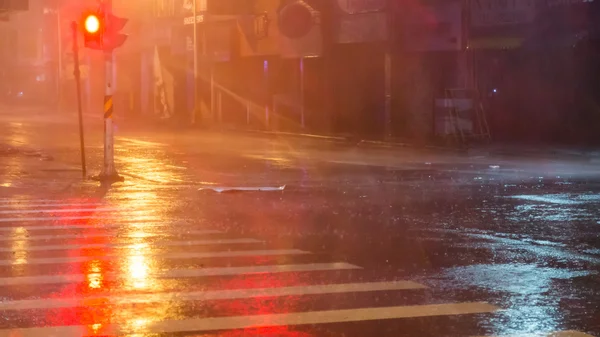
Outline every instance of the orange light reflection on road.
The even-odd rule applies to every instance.
[[[46,317],[49,325],[79,325],[88,327],[88,335],[93,336],[106,335],[109,326],[117,324],[126,331],[142,336],[148,324],[165,318],[168,313],[173,311],[173,303],[157,303],[150,306],[115,305],[109,301],[112,294],[142,291],[161,292],[160,285],[152,275],[157,269],[156,263],[151,255],[152,243],[147,240],[153,236],[148,231],[144,222],[129,218],[130,223],[125,223],[119,230],[119,237],[125,238],[130,247],[126,248],[88,248],[72,249],[67,252],[68,257],[87,257],[86,262],[78,263],[78,273],[85,275],[85,281],[76,285],[66,285],[51,297],[58,298],[74,297],[83,298],[77,308],[61,308],[49,310]],[[89,224],[89,228],[82,230],[80,239],[67,242],[67,244],[88,245],[104,245],[121,242],[104,227],[97,225],[94,219],[73,221],[79,225]],[[124,209],[131,210],[150,207],[157,197],[153,192],[144,195],[140,194],[135,198],[113,201]],[[75,211],[58,214],[59,217],[79,216],[83,213]],[[106,255],[117,256],[117,259],[102,259]],[[107,278],[108,273],[116,275],[116,279]],[[93,294],[96,299],[85,299]],[[77,201],[70,201],[69,204],[77,204]]]
[[[20,267],[12,271],[20,271],[27,267],[27,263],[28,253],[27,249],[29,245],[28,235],[27,230],[23,227],[18,227],[13,230],[12,237],[13,238],[11,248],[13,252],[13,259],[12,264]]]
[[[143,255],[143,250],[147,248],[143,245],[139,245],[137,249],[133,249],[129,251],[129,255],[127,258],[127,285],[135,289],[146,289],[150,287],[151,280],[149,278],[150,267],[149,262],[147,256]]]

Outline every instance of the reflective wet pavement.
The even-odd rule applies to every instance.
[[[123,124],[117,134],[117,165],[126,182],[108,188],[78,177],[78,142],[75,125],[65,119],[48,123],[48,116],[10,115],[0,118],[0,182],[0,337],[12,336],[474,336],[600,336],[600,166],[569,160],[518,159],[463,156],[439,152],[350,146],[330,140],[191,131],[142,130]],[[101,138],[97,124],[87,123],[90,171],[97,174],[101,160]],[[285,186],[284,192],[219,193],[198,189],[214,186]]]

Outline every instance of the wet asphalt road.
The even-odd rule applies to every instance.
[[[109,188],[79,177],[77,128],[66,116],[48,116],[39,111],[10,112],[0,115],[0,312],[0,336],[370,336],[600,336],[600,166],[569,159],[504,158],[460,155],[431,151],[347,145],[325,139],[150,129],[120,123],[117,132],[117,167],[126,180]],[[99,173],[102,147],[99,123],[86,117],[89,173]],[[285,191],[221,193],[211,192],[210,187],[285,186]]]

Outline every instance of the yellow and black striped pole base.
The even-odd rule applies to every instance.
[[[124,181],[123,177],[119,176],[115,168],[114,159],[114,145],[113,122],[112,118],[113,114],[113,95],[105,95],[104,102],[104,142],[104,163],[102,171],[96,179],[104,183],[110,184],[116,182],[120,182]]]
[[[112,118],[113,112],[113,96],[111,95],[106,95],[104,98],[104,117],[105,119]]]

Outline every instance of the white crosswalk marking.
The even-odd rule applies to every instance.
[[[88,208],[96,206],[102,206],[106,204],[101,203],[47,203],[45,204],[41,203],[37,204],[23,203],[0,203],[0,208],[11,208],[15,209],[24,208],[49,207],[71,207]]]
[[[73,225],[42,225],[38,226],[34,225],[30,225],[14,227],[10,227],[0,226],[0,232],[13,231],[16,229],[28,231],[56,230],[88,229],[120,228],[124,226],[121,222],[121,224],[95,224]],[[143,227],[146,228],[162,227],[166,225],[166,224],[159,222],[143,222]],[[134,223],[129,226],[135,226],[135,221]]]
[[[30,203],[59,203],[62,201],[59,199],[32,199],[12,198],[0,198],[0,204],[4,203],[5,204],[11,204]]]
[[[223,239],[201,240],[169,241],[152,242],[151,244],[144,243],[142,242],[133,244],[111,243],[87,244],[71,244],[39,246],[30,246],[26,248],[27,251],[46,251],[59,250],[82,249],[111,248],[131,249],[140,248],[145,248],[146,246],[173,247],[185,246],[206,245],[240,244],[262,243],[263,241],[252,239],[242,238],[244,239]],[[0,252],[12,252],[19,251],[24,249],[16,249],[12,247],[0,247]]]
[[[427,287],[417,283],[408,281],[394,281],[392,282],[383,282],[317,285],[273,288],[257,288],[188,292],[180,292],[149,294],[106,297],[100,296],[91,296],[83,298],[62,298],[51,301],[45,300],[32,300],[8,301],[0,303],[0,310],[17,310],[77,307],[85,303],[98,303],[114,305],[152,303],[172,301],[215,300],[281,296],[326,294],[339,293],[397,290],[423,289]]]
[[[194,224],[182,223],[174,225],[148,215],[145,209],[128,209],[125,213],[99,202],[82,202],[42,199],[32,201],[0,199],[0,214],[23,216],[14,218],[0,218],[0,247],[2,269],[9,272],[0,276],[0,289],[41,288],[78,289],[83,286],[97,290],[44,294],[15,298],[1,295],[0,310],[5,314],[28,315],[72,309],[110,311],[104,309],[169,305],[196,308],[197,302],[231,303],[261,299],[277,299],[277,303],[297,298],[317,301],[327,296],[338,296],[351,299],[361,293],[377,298],[390,293],[421,295],[429,293],[430,289],[426,285],[408,280],[355,281],[353,273],[364,271],[363,267],[347,262],[333,262],[326,256],[295,248],[270,249],[265,241],[255,238],[239,238],[215,229],[200,229]],[[493,315],[502,309],[492,304],[483,302],[446,303],[442,301],[429,303],[354,304],[351,308],[340,308],[338,301],[332,301],[327,308],[298,307],[298,312],[266,310],[264,314],[251,313],[241,316],[234,311],[216,314],[190,314],[157,318],[132,312],[134,317],[116,314],[107,317],[90,314],[92,322],[74,321],[64,326],[58,326],[46,316],[31,319],[32,325],[21,328],[0,329],[0,337],[70,337],[115,335],[205,332],[264,327],[291,326],[417,318],[479,314]],[[590,337],[583,332],[566,331],[521,337]],[[350,274],[350,279],[322,280],[309,277],[301,279],[300,275],[331,275],[342,272]],[[140,280],[145,285],[158,281],[170,284],[167,288],[138,287],[126,285]],[[63,223],[57,221],[102,219],[106,224]],[[66,217],[28,217],[37,213],[50,215],[57,212]],[[102,212],[102,215],[72,216],[77,212]],[[101,288],[106,282],[117,284],[116,289]],[[109,222],[115,211],[121,223]],[[254,284],[245,282],[253,277],[262,280]],[[227,283],[227,278],[234,278],[234,284]],[[202,261],[212,265],[204,268]],[[123,214],[142,214],[129,217]],[[21,224],[34,221],[38,224]],[[280,285],[275,281],[281,276]]]
[[[70,234],[64,234],[62,235],[47,235],[35,236],[15,235],[0,237],[0,241],[14,241],[18,240],[37,241],[43,240],[45,241],[50,240],[63,239],[67,239],[80,238],[82,235]],[[87,236],[90,237],[102,238],[103,237],[111,237],[115,235],[107,233],[108,234],[96,234],[92,236]]]
[[[200,253],[191,252],[173,253],[161,254],[155,257],[168,260],[183,259],[199,259],[214,258],[237,257],[250,257],[267,256],[290,255],[298,255],[311,254],[308,252],[296,249],[289,249],[285,250],[261,250],[239,251],[207,252],[198,252]],[[30,265],[43,264],[79,263],[100,260],[113,260],[122,256],[118,254],[106,254],[102,256],[88,256],[68,257],[46,258],[31,258],[24,260],[0,260],[0,265],[13,265],[26,264]],[[134,256],[144,256],[142,254]]]
[[[8,218],[0,218],[0,222],[4,223],[25,222],[49,221],[84,220],[98,219],[105,220],[108,218],[117,218],[116,215],[112,217],[107,215],[92,215],[88,216],[60,216],[54,217],[50,216],[46,217],[30,217]],[[149,221],[156,221],[156,217],[152,216],[143,216],[147,213],[145,211],[139,212],[133,212],[129,211],[127,212],[119,212],[118,218],[123,218],[134,217],[136,222]]]
[[[71,208],[69,209],[38,209],[30,210],[32,209],[22,210],[0,210],[0,214],[27,214],[48,213],[66,213],[89,212],[109,212],[122,211],[122,209],[116,208]]]
[[[10,223],[17,222],[21,222],[44,221],[51,221],[54,219],[51,217],[24,217],[20,218],[0,218],[0,222]],[[63,221],[68,220],[79,220],[100,219],[106,219],[102,216],[59,216],[61,217],[56,219]]]
[[[314,311],[295,313],[259,315],[170,320],[151,322],[143,327],[143,331],[150,334],[161,333],[174,333],[190,331],[210,331],[239,329],[268,326],[281,326],[352,322],[391,319],[484,313],[494,313],[498,308],[485,303],[452,303],[448,304],[422,305],[369,308],[323,311]],[[9,337],[16,336],[23,337],[62,336],[66,337],[89,336],[93,327],[85,326],[63,326],[58,327],[0,330],[0,337]],[[96,335],[112,335],[119,336],[140,332],[126,326],[110,325],[102,328]]]
[[[285,265],[250,266],[248,267],[224,267],[193,269],[172,269],[164,271],[156,271],[151,277],[158,278],[181,278],[198,277],[215,276],[238,275],[264,273],[282,273],[335,270],[360,269],[360,267],[346,263],[315,263],[311,264]],[[20,277],[0,278],[0,286],[17,285],[21,285],[28,284],[32,285],[45,284],[57,284],[78,283],[86,281],[90,275],[78,274],[72,274],[70,275],[27,276]],[[106,273],[103,277],[104,280],[118,280],[123,278],[123,276],[115,273]]]
[[[13,227],[13,235],[0,237],[0,242],[5,241],[25,240],[30,241],[42,241],[66,239],[74,239],[81,238],[82,234],[69,234],[47,235],[23,235],[28,231],[23,227]],[[164,237],[165,233],[141,233],[137,234],[128,234],[116,236],[118,238],[136,238],[159,237]],[[172,233],[171,236],[179,236],[217,234],[222,232],[211,230],[207,230],[205,231],[191,231],[184,233]],[[86,238],[92,238],[115,237],[115,233],[101,233],[87,234],[86,232]]]

